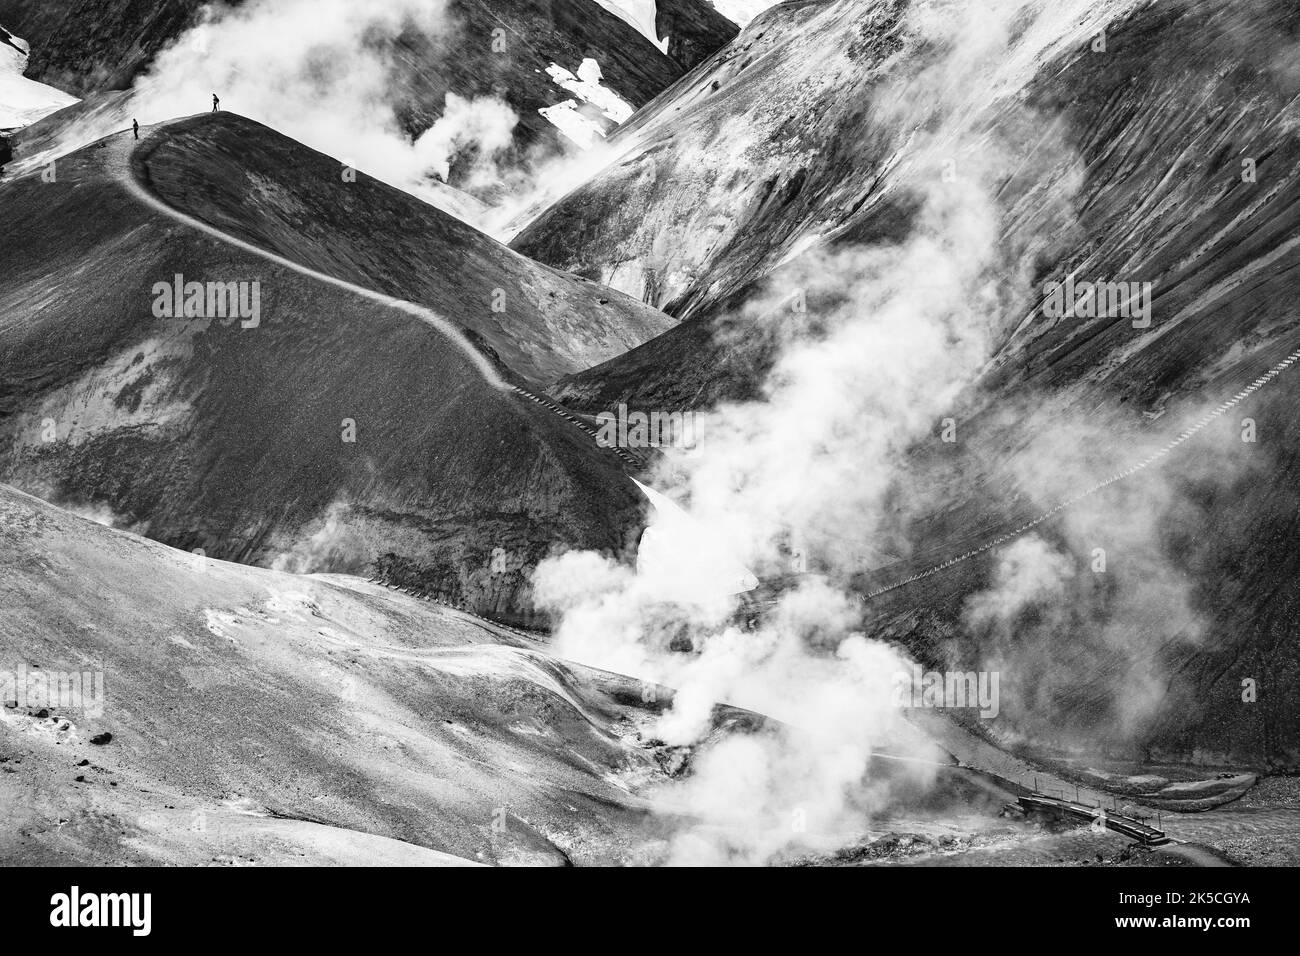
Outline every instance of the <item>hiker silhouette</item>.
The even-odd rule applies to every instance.
[[[133,129],[134,137],[137,141],[139,138],[139,125],[138,120],[133,119]]]
[[[220,107],[220,101],[217,95],[214,93],[212,98],[213,100],[213,112],[219,111]]]

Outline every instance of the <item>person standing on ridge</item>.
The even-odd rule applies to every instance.
[[[220,101],[217,95],[214,93],[212,97],[213,101],[213,108],[212,110],[214,113],[219,111],[220,107]]]
[[[133,119],[133,129],[134,137],[137,141],[139,138],[139,124],[137,119]]]

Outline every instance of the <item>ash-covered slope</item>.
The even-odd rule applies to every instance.
[[[558,660],[519,634],[344,575],[291,575],[204,559],[106,528],[0,485],[0,810],[8,824],[0,834],[0,863],[11,865],[614,865],[667,863],[683,834],[727,846],[727,834],[700,820],[701,807],[679,795],[714,747],[781,732],[780,725],[751,712],[720,705],[704,718],[708,732],[696,747],[665,746],[654,734],[675,696],[670,689]],[[903,828],[955,811],[1007,832],[996,814],[1014,792],[999,780],[955,765],[941,750],[909,733],[905,738],[925,759],[905,762],[882,754],[872,767],[874,783],[906,818],[882,825]],[[58,700],[40,696],[60,676],[66,689]],[[79,699],[69,691],[71,675],[84,676]]]
[[[415,21],[395,35],[358,36],[358,44],[374,46],[390,67],[390,101],[402,126],[414,137],[429,129],[443,113],[448,93],[467,98],[500,95],[521,117],[514,138],[521,154],[536,143],[558,148],[561,134],[537,111],[569,98],[545,73],[553,63],[574,72],[585,57],[599,61],[608,86],[635,108],[644,104],[737,34],[735,25],[700,0],[668,0],[660,5],[658,27],[670,40],[666,54],[633,26],[592,0],[426,0],[401,7],[433,24]],[[0,20],[32,41],[34,52],[28,75],[78,95],[126,87],[150,67],[159,53],[199,20],[203,0],[40,0],[0,0]],[[232,4],[240,16],[255,6],[248,0]],[[192,55],[201,59],[207,51],[196,49]]]
[[[688,71],[707,59],[736,37],[739,31],[735,23],[716,10],[712,1],[700,3],[695,0],[656,0],[656,29],[659,37],[668,39],[667,55]]]
[[[1293,262],[1300,189],[1294,60],[1300,16],[1293,4],[1263,0],[1253,5],[1124,3],[1100,8],[1038,48],[1014,36],[1006,73],[953,81],[970,104],[966,122],[982,149],[951,154],[957,180],[1003,156],[993,187],[1001,257],[1019,266],[994,282],[1002,306],[982,375],[951,406],[957,441],[941,441],[941,424],[915,447],[890,522],[861,547],[872,556],[859,590],[869,594],[1001,539],[1002,545],[873,601],[876,625],[936,665],[979,662],[1019,644],[1022,712],[1011,715],[1008,738],[1174,758],[1295,767],[1300,714],[1287,688],[1300,668],[1300,650],[1286,622],[1296,603],[1294,373],[1278,366],[1299,347]],[[696,406],[758,395],[782,337],[757,315],[779,308],[804,287],[809,317],[853,308],[852,276],[841,285],[832,273],[909,240],[926,186],[908,160],[915,131],[949,128],[905,78],[927,59],[900,31],[907,3],[867,5],[827,2],[775,8],[758,19],[720,59],[717,91],[705,71],[655,104],[622,133],[629,155],[530,228],[514,245],[530,255],[595,276],[693,319],[618,359],[563,381],[554,394],[594,411],[624,401],[642,408]],[[1075,610],[1062,619],[1031,605],[1020,618],[975,626],[970,616],[1015,583],[1006,548],[1020,535],[1066,563],[1056,599]],[[1151,283],[1151,324],[1135,328],[1130,315],[1048,317],[1043,310],[1045,283],[1071,274],[1081,281]],[[1141,471],[1129,471],[1218,409],[1212,426]],[[1118,474],[1124,480],[1031,528],[1029,522]],[[879,89],[901,90],[908,108],[881,116]],[[1269,673],[1273,694],[1244,701],[1243,683]],[[1110,577],[1089,570],[1098,548],[1112,561]],[[826,245],[800,256],[800,244],[817,235]],[[724,165],[731,155],[743,156],[753,171]],[[651,237],[664,230],[673,238],[656,252]],[[1243,391],[1275,369],[1258,393]],[[721,171],[699,157],[724,157]]]
[[[683,319],[695,315],[769,271],[805,237],[830,232],[860,212],[893,147],[888,131],[870,126],[870,94],[894,45],[900,5],[811,2],[783,5],[763,13],[728,47],[621,127],[610,141],[623,156],[531,223],[511,244],[525,255],[618,288]]]
[[[156,54],[194,21],[203,4],[194,0],[152,0],[145,2],[121,0],[0,0],[0,22],[29,40],[33,48],[26,75],[78,96],[102,90],[127,88]]]
[[[212,114],[169,125],[135,154],[135,174],[168,205],[253,244],[321,272],[434,309],[470,331],[514,373],[533,383],[545,383],[604,361],[668,329],[670,318],[625,296],[530,261],[441,210],[361,174],[345,178],[341,164],[259,124],[231,114]]]
[[[539,111],[570,98],[546,76],[553,63],[574,73],[585,58],[595,59],[601,67],[605,85],[634,108],[643,106],[736,34],[735,26],[698,0],[676,0],[670,18],[660,14],[660,27],[674,30],[666,54],[631,24],[590,0],[449,0],[447,8],[454,31],[446,37],[407,31],[397,40],[397,59],[416,68],[399,70],[395,80],[400,91],[399,113],[409,132],[418,133],[429,127],[440,112],[447,92],[468,96],[500,93],[521,119],[514,135],[519,148],[556,142],[557,130]]]
[[[663,704],[642,704],[639,683],[553,660],[519,639],[462,615],[350,578],[289,575],[206,560],[105,528],[0,485],[0,728],[0,862],[11,865],[401,864],[405,865],[629,863],[652,835],[645,804],[632,790],[663,778],[656,756],[636,735]],[[43,700],[39,674],[89,674],[83,699]]]
[[[528,573],[555,546],[580,545],[619,552],[639,524],[639,495],[614,456],[562,418],[503,387],[451,334],[418,314],[339,287],[179,222],[128,192],[133,142],[128,133],[57,161],[55,183],[34,174],[0,187],[5,214],[0,221],[0,471],[8,482],[50,500],[112,511],[117,523],[186,550],[200,548],[213,557],[306,570],[376,568],[387,578],[508,619],[531,620]],[[260,322],[157,317],[156,283],[172,284],[178,274],[187,282],[242,282],[246,302],[259,282]],[[255,181],[269,207],[293,192],[264,177]],[[475,270],[472,240],[469,254],[453,259],[446,248],[431,248],[451,269]],[[479,274],[487,292],[502,279],[490,269]],[[151,176],[165,182],[167,164],[154,158]],[[383,261],[375,247],[355,255]],[[250,214],[259,206],[251,193],[244,199]],[[344,251],[325,242],[320,255]]]
[[[1064,588],[1076,611],[1069,622],[1017,624],[1022,682],[1050,706],[1051,721],[1027,720],[1031,738],[1076,746],[1087,737],[1147,756],[1294,768],[1300,761],[1300,702],[1286,690],[1300,673],[1300,645],[1288,624],[1297,602],[1297,431],[1294,425],[1300,383],[1284,365],[1300,346],[1294,255],[1300,211],[1300,143],[1292,114],[1300,82],[1292,64],[1300,26],[1295,5],[1269,1],[1247,7],[1226,3],[1142,5],[1109,28],[1104,55],[1086,47],[1045,66],[1028,89],[1027,104],[1051,122],[1002,190],[1006,234],[1039,248],[1023,312],[959,414],[967,432],[934,492],[934,513],[908,534],[922,550],[959,556],[973,538],[1014,530],[1025,520],[1133,467],[1215,411],[1222,413],[1188,444],[1049,524],[1044,536],[1065,554],[1091,555],[1099,548],[1120,565],[1113,583],[1093,572]],[[1082,280],[1152,283],[1150,327],[1137,329],[1128,316],[1048,319],[1040,306],[1044,283],[1071,274]],[[947,582],[940,575],[889,597],[928,609],[915,633],[941,647],[970,610],[964,596],[988,587],[998,594],[999,558],[992,557]],[[1065,223],[1052,199],[1076,188]],[[936,455],[921,453],[916,469],[933,475]],[[1273,691],[1251,695],[1264,672]],[[1005,640],[1001,633],[976,633],[984,641]]]

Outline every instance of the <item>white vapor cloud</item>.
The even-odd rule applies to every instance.
[[[793,260],[734,324],[746,335],[766,334],[780,346],[760,399],[721,406],[698,418],[695,449],[670,449],[651,484],[673,497],[737,560],[768,578],[785,570],[792,541],[813,557],[814,570],[751,631],[727,623],[725,601],[688,607],[663,601],[668,585],[591,556],[564,555],[539,567],[537,602],[557,616],[557,650],[565,655],[680,689],[657,731],[667,742],[698,748],[690,772],[659,795],[697,823],[681,827],[672,843],[672,862],[759,862],[844,841],[889,800],[890,780],[870,774],[872,751],[903,737],[890,691],[893,675],[909,666],[902,652],[864,633],[857,601],[834,585],[878,552],[883,532],[893,521],[890,501],[909,453],[974,381],[1028,290],[1028,263],[1002,247],[995,184],[1021,162],[1020,143],[1003,143],[977,126],[993,102],[985,78],[1005,97],[1033,76],[1026,64],[1060,38],[1059,23],[1074,15],[1073,30],[1086,20],[1083,0],[1051,12],[1053,27],[1021,29],[1022,2],[961,3],[915,2],[908,13],[909,56],[873,96],[872,122],[894,131],[901,147],[890,185],[916,200],[911,233],[898,244],[815,249]],[[710,736],[710,707],[721,701],[789,721],[781,730],[718,740]],[[956,156],[958,176],[944,175]],[[671,653],[687,643],[694,654]]]
[[[436,124],[414,141],[400,126],[392,93],[395,65],[388,43],[408,28],[436,37],[452,29],[445,0],[254,0],[237,7],[211,6],[202,21],[161,54],[136,85],[137,105],[142,121],[151,123],[208,110],[214,92],[225,108],[258,121],[392,185],[402,188],[467,219],[475,203],[461,200],[443,184],[458,156],[474,156],[468,178],[470,186],[497,180],[496,162],[510,142],[519,117],[497,96],[464,97],[449,92]]]

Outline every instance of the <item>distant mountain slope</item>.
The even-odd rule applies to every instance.
[[[696,0],[676,0],[671,17],[660,16],[660,24],[675,31],[666,56],[637,29],[591,0],[450,0],[448,9],[458,29],[450,37],[431,37],[407,30],[398,41],[397,55],[412,68],[400,70],[395,80],[401,93],[399,112],[408,130],[414,134],[428,128],[441,109],[447,91],[463,96],[484,95],[499,90],[521,119],[515,135],[520,147],[556,139],[556,129],[538,112],[570,97],[551,82],[546,71],[554,63],[574,73],[586,57],[599,62],[606,85],[634,107],[640,107],[729,40],[737,32],[729,22]],[[490,40],[498,35],[505,52],[495,51]]]
[[[711,0],[657,0],[657,35],[668,40],[668,56],[688,71],[709,58],[737,36],[738,30],[734,22],[716,10]]]
[[[169,126],[136,156],[136,173],[169,205],[250,242],[324,273],[432,307],[474,333],[511,371],[531,382],[544,383],[609,359],[671,327],[672,319],[620,294],[532,262],[436,208],[363,175],[345,183],[341,164],[254,122],[229,114],[205,115]]]
[[[442,113],[448,92],[468,98],[499,93],[520,116],[515,140],[521,152],[537,142],[559,146],[560,134],[538,111],[569,98],[545,73],[552,62],[574,72],[585,57],[599,61],[608,85],[633,106],[643,105],[735,35],[736,27],[700,0],[666,0],[659,13],[659,25],[672,39],[665,55],[633,26],[589,0],[446,0],[447,15],[436,34],[412,27],[395,37],[359,38],[358,42],[378,44],[392,60],[391,103],[402,125],[413,136],[428,130]],[[0,21],[28,38],[34,47],[29,76],[76,94],[127,87],[150,66],[157,54],[195,22],[204,0],[0,0]],[[248,10],[250,0],[238,0],[233,6]],[[430,0],[422,6],[437,10],[438,4]]]
[[[25,126],[49,114],[76,102],[75,98],[53,88],[33,81],[23,76],[28,58],[25,42],[0,26],[0,131],[7,131]],[[8,157],[0,156],[0,166]]]
[[[527,256],[610,285],[682,319],[696,315],[773,269],[802,238],[835,229],[860,210],[893,146],[887,133],[869,125],[870,93],[891,48],[890,33],[900,16],[896,4],[859,4],[823,1],[781,6],[765,12],[709,64],[671,89],[617,131],[611,142],[625,153],[534,221],[510,244]]]
[[[122,189],[133,144],[129,133],[59,160],[53,184],[34,174],[0,187],[5,211],[0,226],[0,474],[12,484],[58,502],[112,509],[119,523],[184,549],[201,548],[214,557],[306,569],[366,569],[497,616],[531,621],[528,572],[553,547],[577,544],[620,553],[639,527],[641,502],[616,457],[562,418],[488,382],[456,344],[416,315],[357,296],[195,231],[142,205]],[[260,282],[262,321],[256,329],[219,321],[154,318],[155,284],[185,281]],[[284,198],[271,179],[256,180],[263,196]],[[446,264],[447,271],[469,268],[473,257]],[[165,182],[167,165],[155,159],[150,168]]]
[[[658,865],[669,861],[682,836],[731,845],[709,806],[680,798],[696,769],[723,748],[790,730],[760,715],[720,703],[702,715],[705,732],[694,746],[667,746],[654,733],[675,699],[673,689],[555,659],[536,640],[345,575],[290,575],[200,558],[102,526],[0,485],[0,816],[0,865]],[[874,792],[898,814],[888,826],[920,826],[940,811],[985,819],[1007,837],[998,813],[1013,791],[994,777],[961,767],[919,732],[900,727],[898,743],[918,758],[903,761],[883,752],[870,766]],[[63,677],[62,700],[42,698],[42,688]],[[71,675],[85,676],[80,700],[69,693]]]
[[[861,546],[877,556],[859,584],[862,594],[955,559],[1140,462],[1300,348],[1295,300],[1300,144],[1292,113],[1300,85],[1293,65],[1300,15],[1294,4],[1265,0],[1249,10],[1220,0],[1196,4],[1132,4],[1109,19],[1104,53],[1085,34],[1025,67],[1026,82],[1008,102],[989,94],[970,124],[1013,160],[995,186],[1003,249],[1028,267],[995,283],[1004,308],[983,376],[951,407],[959,442],[920,442],[899,490],[898,522]],[[669,93],[621,134],[629,156],[561,203],[513,244],[525,253],[615,284],[689,320],[614,361],[563,380],[552,393],[576,408],[704,406],[759,394],[775,345],[748,308],[769,309],[812,277],[807,314],[829,314],[853,302],[817,264],[849,249],[886,249],[912,234],[917,186],[905,161],[911,128],[875,120],[870,107],[873,84],[909,70],[886,15],[900,6],[825,2],[776,7],[761,16],[725,54],[726,63]],[[1165,461],[1035,528],[1051,547],[1074,548],[1083,567],[1093,547],[1134,548],[1125,536],[1142,527],[1195,621],[1120,613],[1125,591],[1119,584],[1070,594],[1081,618],[1022,638],[1069,680],[1040,669],[1044,687],[1023,692],[1053,702],[1019,730],[1030,739],[1080,747],[1099,742],[1172,758],[1297,766],[1300,712],[1289,694],[1244,706],[1241,681],[1267,671],[1277,687],[1288,686],[1300,665],[1300,648],[1283,625],[1295,603],[1296,381],[1288,371]],[[964,620],[970,597],[995,587],[1004,547],[900,589],[870,604],[875,622],[924,658],[953,665],[983,648]],[[1047,318],[1042,309],[1045,283],[1071,274],[1083,280],[1151,282],[1152,323],[1140,329],[1124,316]],[[1118,694],[1115,679],[1129,673],[1158,675],[1163,694]],[[703,156],[743,156],[752,169],[718,169]],[[1136,725],[1117,716],[1153,704]],[[818,236],[824,244],[804,255],[800,244]],[[1269,437],[1243,442],[1248,427]],[[656,232],[672,237],[656,251]]]
[[[350,578],[293,576],[206,560],[106,528],[0,486],[0,686],[0,764],[0,861],[6,865],[257,864],[445,865],[463,863],[555,865],[631,862],[654,835],[644,800],[633,789],[665,778],[654,749],[635,737],[664,703],[643,704],[639,683],[551,659],[522,640],[451,611]],[[13,679],[26,674],[90,673],[82,701],[16,700]]]
[[[711,0],[712,4],[721,14],[742,27],[746,25],[755,17],[766,9],[777,4],[781,0]]]
[[[27,39],[33,50],[26,75],[81,97],[93,91],[126,88],[153,57],[191,23],[204,0],[0,0],[0,23]]]

